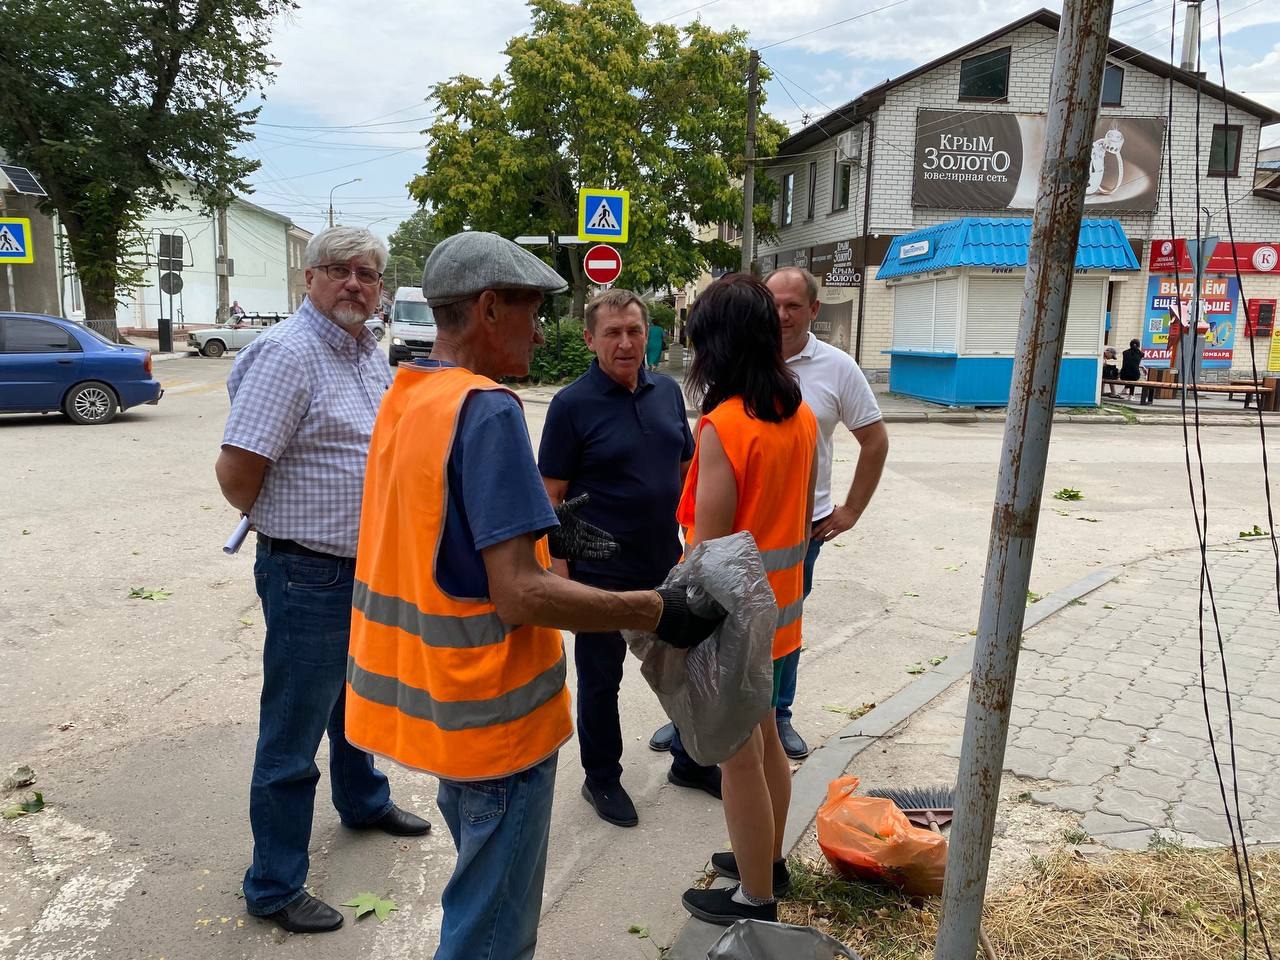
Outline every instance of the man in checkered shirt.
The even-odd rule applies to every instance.
[[[342,914],[306,891],[308,849],[318,771],[314,759],[324,732],[329,735],[332,800],[345,826],[407,836],[426,834],[429,823],[393,805],[386,776],[375,768],[371,756],[347,743],[344,730],[346,671],[354,569],[367,450],[376,414],[391,377],[389,365],[364,323],[379,306],[387,247],[368,230],[338,227],[314,235],[306,248],[307,297],[296,313],[255,340],[238,355],[227,383],[232,405],[215,471],[225,498],[251,520],[258,536],[254,573],[266,623],[259,734],[250,792],[250,817],[255,852],[243,886],[248,913],[270,919],[291,932],[322,932],[342,926]]]

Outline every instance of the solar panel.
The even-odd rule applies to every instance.
[[[47,193],[28,168],[12,165],[0,164],[0,170],[9,181],[15,191],[21,194],[37,196],[47,196]]]

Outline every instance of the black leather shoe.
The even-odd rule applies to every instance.
[[[682,898],[683,905],[692,916],[714,925],[730,926],[739,920],[756,920],[776,923],[778,919],[778,906],[776,900],[760,905],[740,904],[732,899],[737,888],[719,888],[703,889],[693,888],[685,892]]]
[[[318,933],[336,930],[343,925],[344,919],[340,912],[321,900],[312,896],[305,891],[283,908],[262,918],[277,924],[286,931],[294,933]]]
[[[649,748],[657,752],[666,752],[670,750],[675,734],[675,728],[673,723],[667,723],[661,727],[654,733],[649,742]]]
[[[778,732],[785,754],[792,759],[802,759],[808,756],[810,749],[806,742],[794,729],[789,720],[779,720],[777,724]]]
[[[378,819],[362,826],[358,829],[379,830],[391,835],[406,837],[426,835],[430,830],[432,825],[424,819],[393,805],[388,812]]]
[[[735,856],[732,852],[719,852],[712,855],[710,862],[715,873],[720,876],[737,881],[741,880]],[[778,860],[773,863],[773,894],[775,898],[784,897],[790,890],[790,876],[785,860]]]
[[[686,771],[678,771],[673,767],[668,774],[668,781],[675,785],[687,788],[701,790],[717,799],[722,799],[721,784],[721,772],[719,767],[713,766]]]
[[[632,827],[638,825],[638,816],[633,803],[626,790],[618,783],[602,786],[586,780],[582,788],[582,795],[591,805],[602,820],[620,827]]]

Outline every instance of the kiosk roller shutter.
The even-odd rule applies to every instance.
[[[961,352],[970,355],[1014,355],[1016,348],[1018,324],[1023,295],[1024,279],[1020,276],[992,277],[979,277],[969,276],[965,334]]]
[[[957,327],[959,304],[959,279],[955,277],[936,280],[935,287],[933,337],[933,351],[952,353],[957,352]]]
[[[1101,277],[1074,277],[1072,284],[1070,298],[1068,306],[1064,355],[1097,357],[1101,351],[1102,331],[1105,324],[1104,317],[1106,290],[1106,279]]]
[[[929,351],[933,349],[933,326],[934,282],[926,282],[902,284],[895,287],[894,298],[893,349],[902,350]]]

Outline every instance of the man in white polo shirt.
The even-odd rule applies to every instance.
[[[817,279],[805,269],[785,266],[769,274],[766,279],[779,313],[784,358],[799,379],[804,399],[819,420],[813,531],[804,566],[804,589],[806,598],[812,589],[814,564],[823,545],[856,525],[877,488],[888,452],[889,440],[880,410],[864,374],[849,354],[817,339],[810,329],[820,309]],[[776,715],[781,741],[788,756],[796,760],[807,755],[810,748],[792,726],[791,719],[800,650],[785,660]],[[831,495],[833,433],[842,422],[861,445],[853,480],[846,497],[837,506]]]
[[[783,357],[799,379],[804,399],[818,420],[815,497],[812,534],[804,565],[804,596],[812,590],[814,564],[823,545],[856,525],[878,486],[890,444],[880,410],[864,374],[849,354],[817,339],[810,329],[820,309],[817,279],[804,268],[786,267],[771,272],[766,279],[780,317]],[[783,660],[776,717],[780,739],[788,757],[799,760],[810,753],[808,744],[792,727],[792,705],[795,695],[800,649]],[[852,484],[843,502],[836,506],[830,493],[834,429],[842,422],[851,431],[861,446]],[[669,723],[655,732],[648,746],[659,751],[670,749],[674,728]]]

